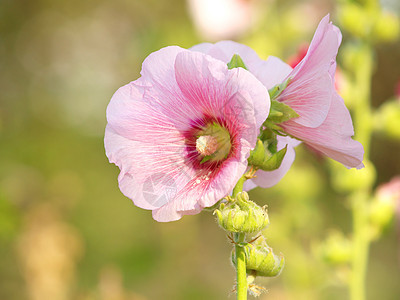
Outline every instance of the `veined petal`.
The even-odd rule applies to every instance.
[[[319,151],[343,164],[348,167],[361,167],[362,163],[364,150],[361,144],[351,138],[354,133],[351,117],[349,112],[340,96],[335,91],[334,93],[333,100],[326,120],[318,128],[308,128],[295,123],[293,120],[281,124],[285,131],[294,136],[302,140],[310,146]]]
[[[194,52],[187,51],[179,54],[176,59],[175,67],[176,73],[176,80],[182,93],[192,106],[192,109],[197,110],[202,109],[204,114],[212,115],[218,118],[222,117],[230,120],[230,124],[245,124],[252,121],[255,118],[256,123],[255,130],[258,131],[258,129],[268,116],[270,105],[269,95],[267,89],[249,72],[241,68],[236,68],[228,71],[226,64],[209,56]],[[256,144],[254,139],[250,144]]]
[[[329,23],[329,14],[321,20],[321,21],[315,33],[306,55],[303,59],[293,70],[287,77],[292,79],[287,87],[278,98],[277,100],[282,102],[292,107],[301,116],[293,122],[306,127],[318,127],[325,119],[329,110],[332,98],[332,92],[334,87],[332,77],[330,73],[336,57],[341,38],[336,27]]]

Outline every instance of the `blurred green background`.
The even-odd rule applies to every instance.
[[[253,47],[263,59],[274,54],[287,61],[294,57],[302,45],[309,43],[320,19],[329,12],[335,24],[349,28],[344,34],[344,43],[352,44],[354,34],[364,38],[356,13],[342,1],[253,1],[249,0],[221,1],[222,10],[217,1],[97,0],[78,1],[22,0],[0,0],[0,299],[112,299],[226,299],[233,287],[235,275],[230,262],[231,247],[223,230],[219,229],[211,213],[206,212],[171,223],[158,223],[152,220],[150,212],[137,208],[119,192],[117,182],[118,168],[108,163],[103,146],[106,107],[112,95],[120,86],[138,78],[142,62],[147,55],[165,46],[176,45],[187,48],[200,42],[233,39]],[[294,166],[278,185],[268,190],[255,189],[249,196],[261,204],[268,204],[271,224],[266,233],[270,246],[287,257],[283,274],[277,278],[258,280],[270,291],[260,299],[347,299],[348,264],[341,262],[348,256],[346,235],[351,234],[351,215],[346,193],[336,187],[330,171],[330,163],[299,146]],[[372,84],[372,106],[377,110],[386,103],[400,103],[395,94],[400,77],[400,42],[396,37],[398,30],[399,1],[382,1],[383,10],[392,13],[384,18],[374,41],[374,74]],[[400,299],[400,276],[399,217],[391,216],[379,233],[380,239],[372,243],[367,278],[367,299]],[[377,170],[377,185],[388,181],[400,172],[400,134],[399,113],[386,122],[386,115],[382,112],[372,138],[371,159]],[[344,71],[343,97],[351,108],[351,99],[346,99],[346,72]],[[339,50],[339,67],[346,63],[346,53]],[[214,5],[208,11],[204,5]],[[387,108],[389,114],[395,110]]]

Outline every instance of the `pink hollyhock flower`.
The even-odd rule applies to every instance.
[[[358,142],[351,139],[354,133],[351,117],[342,99],[334,89],[334,76],[336,68],[336,56],[341,40],[341,34],[338,28],[331,24],[328,15],[323,18],[318,27],[305,57],[284,79],[290,79],[288,86],[279,96],[277,100],[288,105],[296,111],[300,117],[288,121],[281,124],[285,132],[303,141],[309,146],[340,162],[346,166],[359,168],[363,167],[363,146]]]
[[[228,69],[226,64],[207,55],[173,46],[164,48],[151,54],[143,63],[140,78],[120,88],[113,96],[107,110],[107,125],[105,135],[105,145],[107,157],[120,168],[119,186],[124,195],[132,199],[135,205],[153,211],[153,218],[158,221],[171,221],[179,219],[184,215],[199,213],[205,207],[212,206],[219,200],[230,193],[247,168],[247,159],[251,149],[255,146],[260,127],[268,115],[270,103],[267,89],[249,72],[241,68]]]

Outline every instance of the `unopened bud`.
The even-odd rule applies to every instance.
[[[273,253],[272,249],[267,244],[264,237],[260,236],[253,244],[249,243],[244,246],[246,257],[246,271],[248,274],[252,274],[256,276],[271,277],[278,276],[283,268],[285,263],[283,255],[278,256]],[[236,261],[235,250],[232,253],[232,262],[236,267]]]
[[[265,207],[260,207],[249,199],[247,192],[243,192],[238,194],[235,200],[231,202],[221,204],[219,208],[214,211],[214,213],[217,217],[218,224],[225,230],[230,232],[251,233],[260,231],[269,225],[269,219]]]

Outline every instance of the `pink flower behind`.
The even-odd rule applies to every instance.
[[[107,124],[105,138],[105,145],[107,157],[120,168],[119,185],[121,191],[139,207],[153,211],[153,218],[158,221],[170,221],[180,219],[183,215],[199,213],[204,207],[211,206],[231,192],[234,186],[247,168],[247,159],[251,150],[255,145],[260,126],[268,115],[270,102],[267,89],[249,72],[240,68],[229,70],[226,64],[203,54],[176,47],[167,47],[150,55],[142,65],[141,78],[122,87],[113,96],[107,110]]]
[[[336,56],[341,40],[341,35],[339,29],[330,23],[328,15],[320,22],[306,55],[300,63],[285,78],[290,78],[290,82],[286,89],[280,94],[277,100],[286,104],[293,108],[301,117],[280,124],[284,131],[301,140],[311,147],[338,161],[348,167],[363,168],[363,146],[358,142],[351,139],[354,133],[351,117],[343,101],[334,88],[334,76],[336,68]]]

